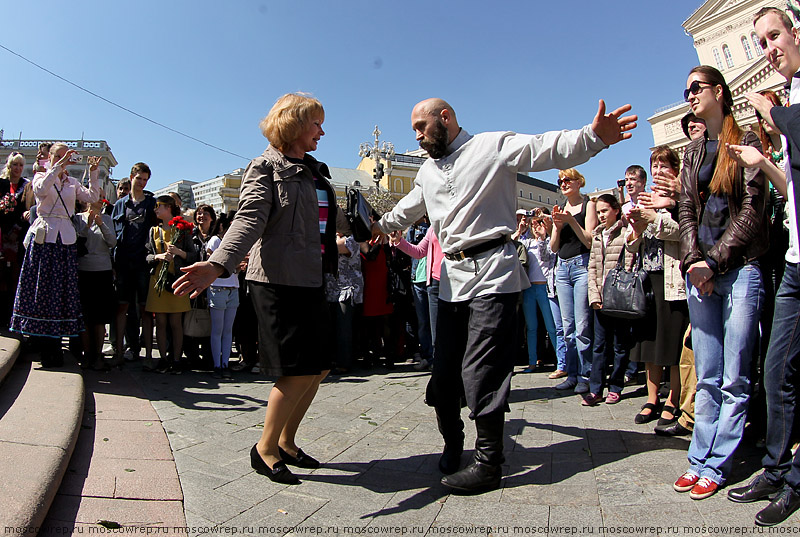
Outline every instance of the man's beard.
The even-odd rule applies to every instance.
[[[431,158],[435,159],[439,159],[445,156],[447,152],[448,140],[448,132],[443,122],[438,118],[435,123],[433,132],[430,138],[424,137],[419,143],[420,147],[426,151]]]

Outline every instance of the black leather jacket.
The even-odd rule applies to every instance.
[[[707,254],[717,264],[716,273],[722,274],[755,260],[766,252],[769,246],[766,207],[766,180],[763,172],[756,168],[739,168],[738,172],[742,180],[735,182],[733,194],[728,196],[728,203],[731,219],[728,227],[718,241]],[[706,154],[705,137],[691,142],[685,152],[681,176],[682,192],[679,204],[679,217],[681,252],[681,269],[684,275],[689,267],[694,263],[705,260],[698,243],[698,227],[705,204],[700,199],[697,182],[699,171]],[[743,135],[742,144],[756,147],[761,151],[761,144],[755,133],[748,131]],[[719,151],[725,151],[724,147],[720,146]]]

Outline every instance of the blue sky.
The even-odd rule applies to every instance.
[[[540,2],[531,0],[474,1],[408,0],[400,2],[335,0],[199,1],[65,2],[20,2],[6,12],[0,44],[105,97],[164,124],[249,159],[261,153],[267,143],[257,126],[278,96],[291,91],[312,92],[326,108],[325,135],[314,155],[334,167],[356,167],[360,142],[371,140],[375,123],[399,152],[417,148],[409,119],[412,105],[427,97],[443,97],[455,108],[461,126],[471,132],[506,130],[529,133],[582,126],[590,122],[602,97],[611,109],[628,102],[641,119],[632,139],[606,150],[579,169],[587,178],[587,191],[612,185],[630,163],[646,164],[653,139],[647,119],[656,108],[681,100],[688,71],[697,64],[696,52],[680,24],[702,4],[701,0]],[[125,177],[132,164],[143,159],[154,171],[149,190],[179,179],[204,180],[246,165],[247,161],[186,139],[104,103],[0,50],[2,112],[0,122],[6,139],[29,138],[106,140],[119,162],[112,177]],[[555,182],[555,170],[534,175]]]

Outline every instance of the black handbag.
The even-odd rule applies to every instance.
[[[642,267],[641,255],[638,255],[632,270],[626,270],[624,263],[625,249],[623,248],[615,267],[609,271],[604,282],[601,312],[612,317],[628,319],[639,319],[645,317],[652,302],[652,291],[648,274]]]
[[[369,220],[371,215],[376,221],[378,218],[377,214],[359,190],[352,188],[348,188],[346,194],[347,206],[345,211],[345,215],[350,225],[352,234],[354,238],[357,242],[364,242],[372,239],[372,222]]]

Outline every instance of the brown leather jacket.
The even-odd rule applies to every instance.
[[[766,252],[769,246],[766,208],[766,180],[763,172],[756,168],[739,168],[740,180],[735,183],[733,194],[728,196],[728,204],[730,212],[730,224],[721,237],[708,253],[708,257],[717,263],[717,273],[722,274],[755,260]],[[691,265],[706,258],[699,249],[698,237],[698,228],[704,206],[700,199],[697,182],[699,171],[706,154],[704,137],[690,143],[685,152],[681,176],[682,192],[679,204],[679,217],[681,252],[681,269],[684,275]],[[761,144],[755,133],[748,131],[743,135],[742,144],[756,147],[761,151]],[[720,147],[718,151],[723,151],[725,147]]]

